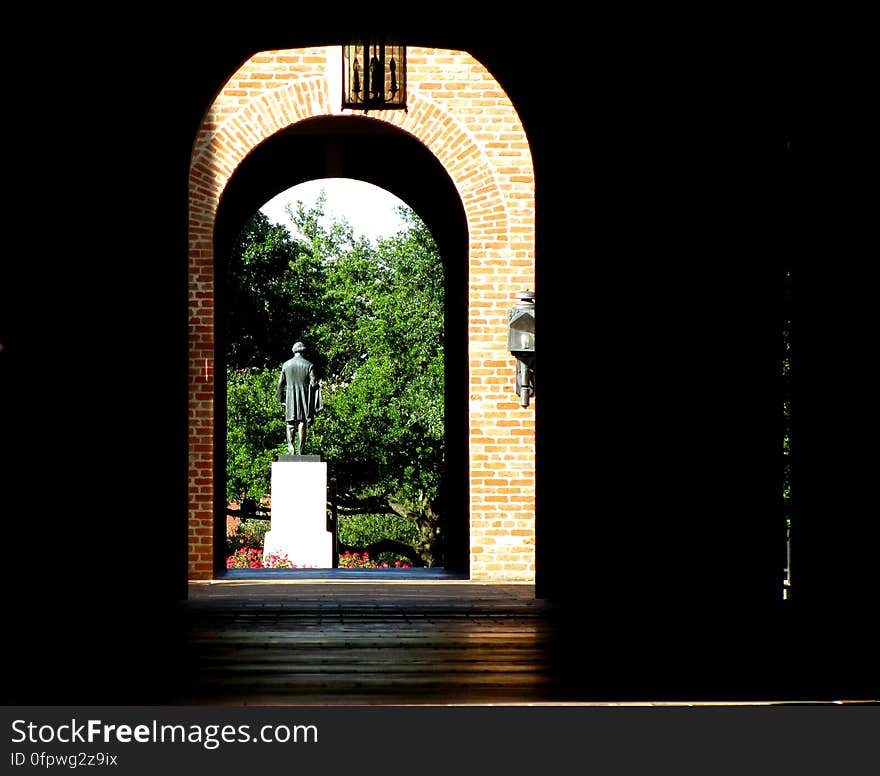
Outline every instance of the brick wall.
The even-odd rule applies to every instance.
[[[407,111],[370,111],[369,118],[390,123],[420,140],[444,166],[462,199],[469,232],[468,331],[471,578],[489,580],[533,580],[535,496],[534,410],[520,408],[513,386],[515,361],[506,349],[506,317],[518,291],[534,287],[534,179],[528,142],[514,107],[490,73],[467,53],[435,49],[407,48]],[[203,119],[193,149],[189,189],[189,455],[190,525],[189,572],[191,579],[211,578],[213,568],[214,494],[213,471],[214,451],[214,347],[213,228],[219,199],[239,164],[259,143],[288,126],[315,116],[365,114],[341,109],[341,50],[336,46],[259,53],[244,63],[221,89]]]

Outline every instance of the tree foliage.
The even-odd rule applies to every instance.
[[[227,484],[227,500],[232,501],[243,494],[258,499],[270,492],[271,463],[275,455],[287,452],[284,416],[279,410],[276,391],[277,373],[269,368],[227,369]]]
[[[302,245],[293,239],[285,227],[271,224],[262,213],[256,213],[241,232],[227,268],[225,291],[227,335],[226,352],[227,366],[233,369],[251,369],[275,364],[282,355],[289,358],[290,346],[319,311],[324,281],[322,267]]]
[[[231,497],[246,491],[255,498],[268,491],[269,462],[276,453],[285,451],[284,425],[275,394],[278,370],[295,340],[303,340],[321,378],[324,408],[309,431],[307,448],[321,453],[338,482],[343,513],[395,513],[413,522],[413,545],[426,564],[435,563],[442,521],[438,506],[445,458],[444,385],[444,281],[442,264],[430,232],[411,210],[402,209],[406,229],[376,245],[355,235],[345,220],[325,224],[323,197],[312,208],[291,209],[292,234],[257,214],[245,228],[229,266],[228,297],[230,301],[227,355],[227,490]]]

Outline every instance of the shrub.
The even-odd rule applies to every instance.
[[[238,525],[228,530],[227,543],[227,554],[231,555],[242,549],[254,549],[262,552],[264,545],[265,535],[270,525],[270,521],[261,519],[247,519],[239,521]]]
[[[413,547],[418,538],[419,534],[414,520],[403,517],[395,513],[385,514],[365,514],[343,515],[339,516],[339,526],[338,533],[340,542],[345,545],[357,547],[363,547],[377,542],[383,539],[390,539]]]
[[[270,521],[261,519],[248,519],[241,522],[238,532],[241,543],[240,547],[249,547],[262,549],[264,545],[266,532],[269,531]]]

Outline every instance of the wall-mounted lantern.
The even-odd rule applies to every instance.
[[[517,359],[516,389],[522,407],[527,407],[531,396],[535,394],[535,291],[524,291],[517,294],[518,301],[508,313],[508,349]]]
[[[349,108],[367,110],[406,109],[406,46],[372,40],[347,44],[342,46],[343,66],[343,108]]]

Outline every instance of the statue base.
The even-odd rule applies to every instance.
[[[280,456],[271,466],[271,517],[270,530],[265,534],[264,557],[270,554],[285,555],[296,568],[333,568],[333,535],[327,528],[327,463],[320,460],[320,456],[292,456]]]

